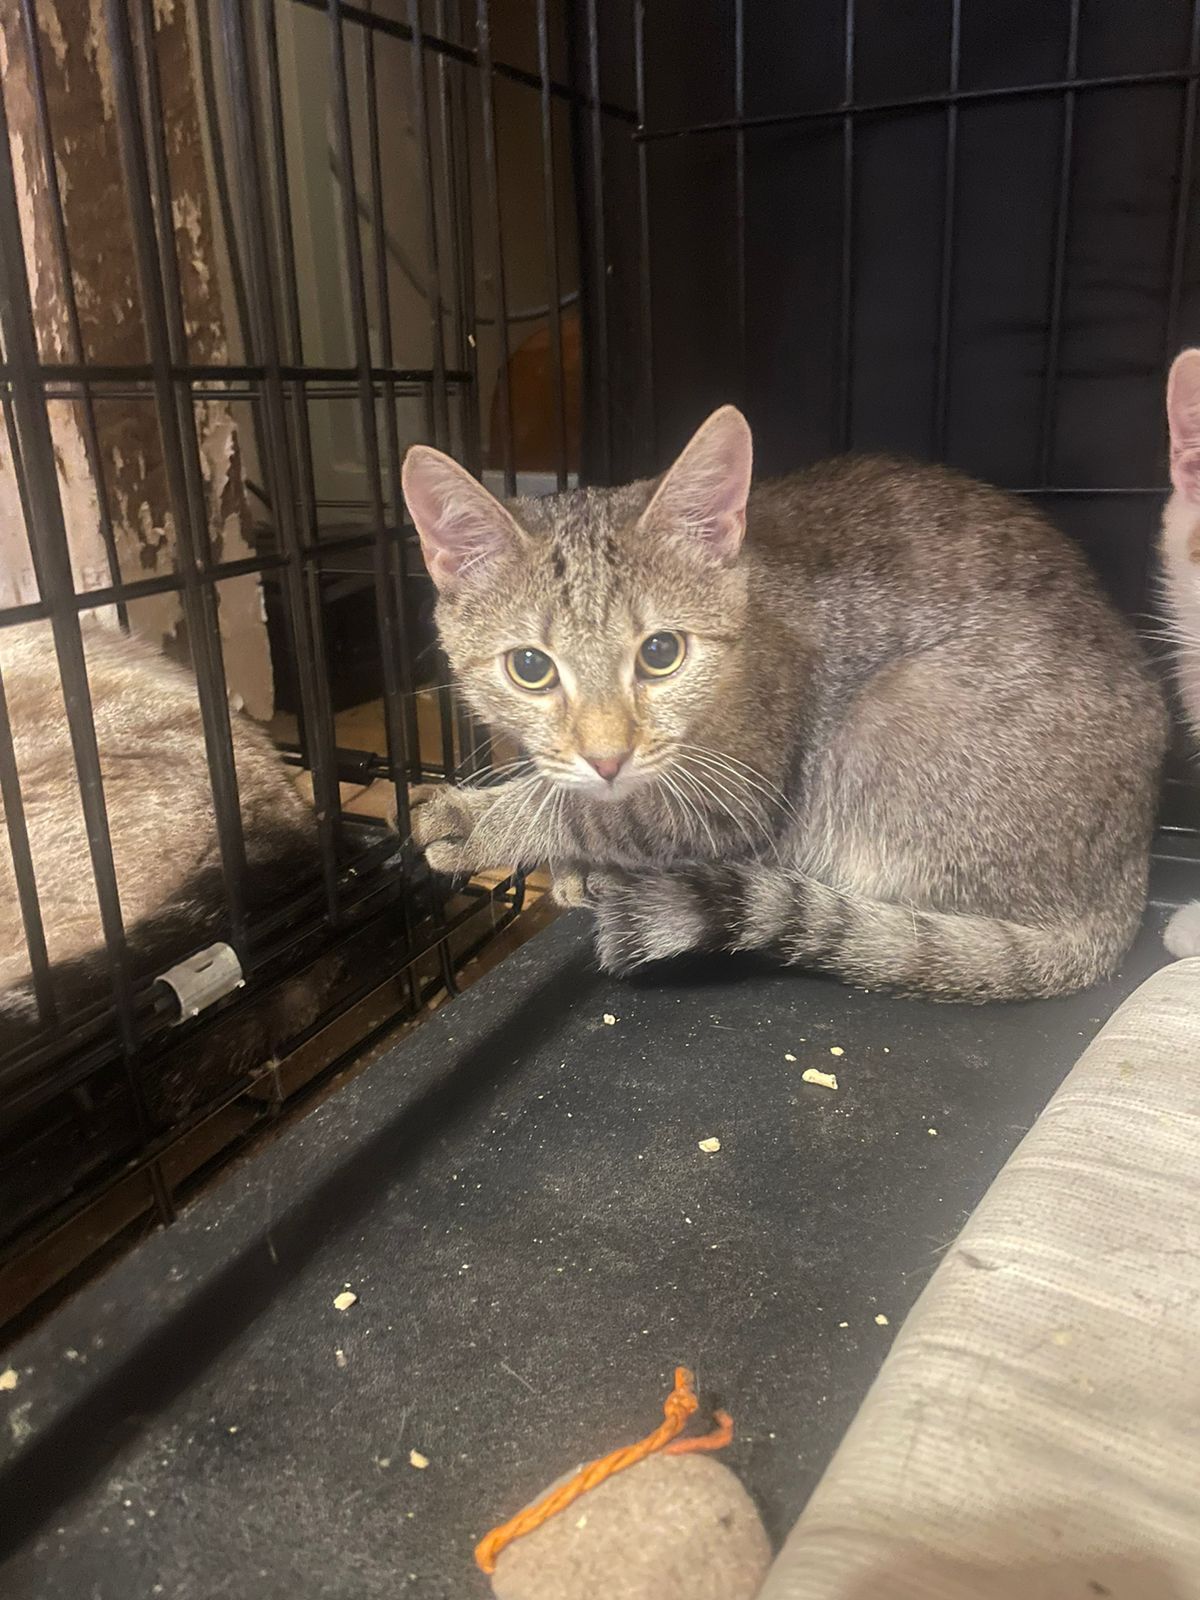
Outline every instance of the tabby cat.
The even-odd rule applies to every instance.
[[[495,787],[426,791],[415,813],[415,836],[435,870],[456,873],[548,860],[561,880],[561,897],[594,907],[600,963],[613,973],[696,949],[757,949],[852,982],[947,1000],[981,1001],[1068,993],[1114,971],[1142,917],[1166,713],[1131,631],[1104,598],[1079,552],[1029,505],[950,470],[882,457],[845,457],[751,488],[751,431],[734,407],[713,413],[662,479],[501,504],[448,457],[422,446],[407,454],[404,491],[437,590],[439,631],[464,696],[479,716],[521,743],[531,770]]]

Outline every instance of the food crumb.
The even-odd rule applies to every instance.
[[[814,1068],[807,1068],[802,1075],[803,1082],[818,1085],[831,1090],[837,1090],[839,1086],[836,1075],[831,1073],[824,1073]]]
[[[14,1368],[9,1367],[0,1374],[0,1391],[12,1391],[17,1387],[19,1380],[19,1375]]]
[[[721,1148],[721,1144],[719,1138],[713,1137],[709,1137],[703,1139],[698,1142],[698,1148],[705,1153],[717,1153]]]
[[[429,1459],[420,1452],[414,1449],[410,1453],[409,1460],[412,1467],[419,1470],[424,1470],[430,1466]]]
[[[929,1127],[926,1132],[931,1136],[938,1136],[938,1130],[933,1127]]]
[[[890,1051],[889,1047],[883,1047],[883,1053],[890,1053]]]
[[[849,1323],[847,1321],[843,1321],[838,1324],[840,1329],[846,1329],[849,1327]]]
[[[610,1026],[615,1025],[618,1020],[616,1016],[610,1013],[604,1013],[602,1019],[603,1023]]]
[[[789,1062],[794,1062],[798,1059],[792,1052],[785,1052],[784,1059]]]
[[[334,1297],[333,1306],[340,1311],[345,1311],[357,1303],[358,1297],[353,1291],[345,1290]]]
[[[390,1467],[391,1463],[391,1457],[382,1456],[377,1458],[376,1459],[376,1464],[381,1469],[386,1469]]]
[[[587,1513],[583,1513],[577,1520],[575,1524],[577,1529],[582,1529],[587,1526],[588,1518]]]
[[[875,1316],[875,1323],[882,1327],[889,1325],[889,1318],[885,1315],[880,1313]]]
[[[829,1053],[834,1056],[837,1057],[844,1055],[844,1051],[842,1047],[838,1046],[834,1046],[829,1048]]]
[[[337,1348],[335,1351],[335,1358],[336,1364],[339,1369],[345,1369],[347,1365],[347,1359],[343,1349]]]

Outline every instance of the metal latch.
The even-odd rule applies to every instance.
[[[245,981],[237,954],[228,943],[218,942],[192,956],[160,975],[156,981],[165,985],[174,992],[180,1007],[179,1022],[193,1018],[205,1009],[244,985]]]

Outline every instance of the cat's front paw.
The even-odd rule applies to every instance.
[[[586,874],[587,900],[594,910],[596,921],[596,952],[603,971],[622,976],[648,962],[667,959],[705,945],[705,931],[686,884],[665,874],[634,874],[608,870]]]
[[[1194,901],[1183,906],[1171,916],[1164,931],[1163,942],[1169,953],[1177,958],[1200,956],[1200,901]]]
[[[476,826],[484,808],[480,803],[481,792],[461,789],[446,785],[430,785],[414,789],[410,798],[413,841],[424,853],[428,865],[436,872],[452,876],[468,875],[486,869],[488,864],[479,859],[477,842],[473,838]]]

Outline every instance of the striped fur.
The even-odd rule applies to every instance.
[[[513,502],[481,540],[480,504],[472,506],[471,570],[442,586],[438,625],[463,689],[479,716],[521,741],[531,764],[494,789],[428,792],[415,812],[415,835],[435,869],[456,872],[552,859],[567,901],[594,907],[600,961],[614,972],[700,948],[759,949],[858,983],[949,1000],[976,1001],[1067,993],[1112,972],[1132,938],[1144,907],[1150,840],[1166,721],[1161,696],[1129,629],[1104,598],[1077,550],[1028,505],[947,470],[886,458],[842,458],[751,490],[741,551],[715,550],[700,504],[680,522],[654,515],[664,498],[651,483]],[[580,706],[608,707],[615,727],[632,727],[633,755],[620,782],[607,788],[580,776]],[[688,660],[665,684],[640,684],[630,667],[640,637],[666,626],[688,635]],[[551,695],[529,696],[505,679],[504,650],[528,643],[551,653],[562,679]]]
[[[195,679],[141,637],[124,635],[92,619],[82,627],[95,729],[131,977],[137,980],[153,976],[229,931],[205,742]],[[48,624],[32,623],[0,630],[0,667],[21,783],[23,806],[56,1002],[64,1017],[111,993],[107,959],[55,647]],[[246,850],[245,896],[254,912],[278,903],[316,869],[314,822],[267,735],[243,716],[233,718],[232,733]],[[38,1021],[11,851],[0,849],[0,1053],[35,1035]],[[289,1011],[298,1028],[314,1015],[327,983],[297,996]],[[272,1025],[254,1046],[263,1055],[292,1028]]]

